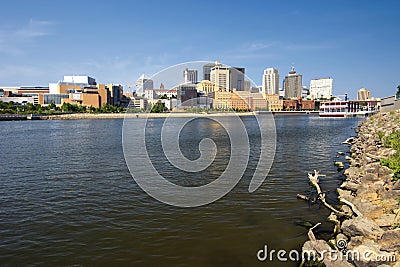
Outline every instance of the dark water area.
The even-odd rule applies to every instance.
[[[360,119],[336,119],[305,115],[288,116],[275,116],[277,143],[275,159],[268,177],[259,189],[253,193],[248,193],[248,185],[257,162],[257,126],[253,118],[242,117],[248,129],[252,144],[249,166],[239,184],[227,195],[213,203],[198,208],[181,208],[170,206],[155,200],[142,191],[132,178],[124,160],[121,135],[123,120],[30,121],[0,122],[0,266],[108,266],[112,265],[131,266],[296,266],[297,262],[257,261],[256,253],[267,244],[269,249],[299,249],[306,238],[307,229],[295,223],[301,221],[322,222],[321,232],[327,231],[333,226],[325,221],[329,213],[324,207],[310,206],[306,202],[296,199],[296,195],[309,189],[307,172],[317,169],[327,176],[321,178],[321,187],[328,192],[328,202],[333,203],[336,197],[335,190],[343,177],[332,164],[338,151],[347,151],[349,147],[339,144],[354,133],[354,128],[359,124]],[[219,149],[216,160],[207,175],[187,176],[164,162],[156,136],[162,124],[163,119],[152,119],[150,123],[154,130],[150,135],[148,147],[158,171],[176,182],[185,185],[201,185],[213,180],[213,175],[222,172],[229,154],[229,138],[224,137],[224,131],[214,126],[212,121],[203,119],[195,120],[180,133],[182,152],[189,158],[196,158],[198,147],[191,145],[208,134],[213,137]]]

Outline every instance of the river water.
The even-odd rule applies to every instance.
[[[153,199],[142,191],[132,178],[125,163],[121,139],[123,119],[100,120],[30,121],[0,122],[0,266],[108,266],[112,265],[131,266],[296,266],[297,262],[257,261],[256,253],[266,245],[271,249],[299,249],[306,238],[307,229],[296,223],[304,221],[323,222],[317,233],[323,234],[333,226],[325,221],[329,211],[315,205],[310,207],[306,202],[296,199],[296,194],[308,190],[307,172],[316,169],[327,175],[321,178],[321,187],[328,192],[328,202],[335,202],[335,189],[343,177],[332,164],[338,151],[347,151],[349,147],[339,144],[353,133],[360,119],[335,119],[306,115],[275,116],[277,143],[275,159],[269,175],[261,187],[254,193],[248,193],[248,185],[257,162],[257,138],[250,135],[250,141],[256,144],[251,151],[249,166],[239,184],[223,198],[211,204],[195,208],[180,208],[166,205]],[[199,119],[193,121],[193,127],[186,127],[181,136],[182,152],[189,156],[198,153],[197,146],[186,145],[203,136],[197,133],[213,128],[210,120]],[[159,159],[158,170],[169,175],[177,183],[197,185],[204,184],[210,177],[184,176]],[[211,172],[220,173],[226,165],[223,160],[229,153],[225,138],[216,140],[220,161]],[[253,117],[242,117],[250,133],[258,131]],[[153,135],[157,135],[164,119],[152,119]],[[160,148],[156,140],[150,149],[156,157]]]

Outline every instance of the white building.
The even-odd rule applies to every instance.
[[[148,100],[146,99],[134,97],[132,97],[129,104],[129,108],[131,109],[135,109],[146,110],[148,106]]]
[[[60,94],[60,85],[75,85],[70,87],[72,88],[73,87],[79,88],[88,87],[96,87],[97,84],[96,79],[86,75],[66,75],[68,76],[63,76],[63,80],[61,80],[56,83],[49,83],[49,93],[52,94]]]
[[[280,98],[284,98],[285,94],[285,90],[283,88],[279,88],[279,94]]]
[[[311,99],[320,99],[325,98],[323,99],[328,99],[331,97],[333,89],[333,79],[331,78],[321,78],[319,79],[312,79],[310,82],[310,95]]]
[[[186,68],[183,73],[184,78],[184,82],[185,84],[188,83],[194,84],[197,83],[198,79],[198,71],[196,70],[190,70],[187,68]]]
[[[278,70],[274,68],[268,68],[264,70],[264,72],[262,82],[262,91],[260,91],[264,94],[279,94],[279,88],[280,76]]]
[[[138,79],[136,83],[136,93],[139,97],[140,96],[144,93],[146,89],[154,89],[153,84],[153,80],[151,80],[149,76],[144,74],[142,74]]]
[[[74,75],[70,76],[64,76],[63,81],[61,82],[68,83],[83,84],[92,85],[96,85],[96,83],[95,79],[89,76],[79,75]]]
[[[167,96],[165,97],[169,99],[178,97],[177,96],[177,90],[175,89],[146,89],[144,92],[144,97],[149,100],[152,99],[157,99]]]
[[[144,94],[144,98],[149,99],[147,100],[157,99],[158,97],[154,89],[145,89]]]
[[[178,102],[177,99],[163,99],[165,106],[168,110],[171,110],[177,107]]]
[[[152,106],[153,106],[157,103],[163,103],[165,107],[169,110],[171,110],[177,107],[179,101],[176,99],[151,99],[147,100],[149,105]]]
[[[302,91],[302,98],[307,98],[309,95],[309,91],[310,91],[307,87],[303,86]]]

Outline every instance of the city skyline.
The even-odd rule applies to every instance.
[[[371,90],[371,96],[380,97],[393,95],[399,82],[396,61],[400,54],[397,48],[400,44],[400,38],[394,34],[397,28],[396,11],[400,5],[395,1],[360,3],[350,3],[343,1],[328,3],[310,1],[299,4],[289,1],[278,3],[251,2],[247,5],[233,5],[223,1],[217,3],[205,2],[201,5],[192,4],[193,10],[178,2],[124,3],[114,4],[98,2],[49,2],[45,1],[25,2],[15,1],[3,3],[3,21],[0,27],[0,53],[1,57],[0,86],[44,86],[67,74],[86,74],[96,77],[99,82],[133,84],[142,73],[152,75],[171,65],[194,60],[213,61],[218,60],[230,66],[246,67],[246,75],[258,85],[262,85],[262,75],[265,68],[272,67],[278,69],[282,77],[287,74],[292,64],[296,65],[296,70],[303,75],[303,85],[308,86],[309,80],[331,76],[335,81],[335,94],[348,93],[350,97],[356,98],[358,89],[364,87]],[[193,14],[218,13],[220,21],[232,19],[231,14],[249,14],[232,23],[213,25],[213,21],[204,16],[202,20],[193,20]],[[270,12],[267,18],[263,15],[266,9],[273,9],[281,12]],[[146,10],[150,8],[149,12],[133,12],[137,10]]]

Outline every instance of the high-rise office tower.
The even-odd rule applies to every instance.
[[[283,85],[285,93],[285,97],[286,99],[295,98],[301,98],[302,94],[302,75],[296,73],[294,65],[293,67],[292,65],[291,70],[287,76],[285,76],[284,85]]]
[[[230,80],[229,89],[231,92],[236,91],[244,91],[245,85],[245,68],[233,67],[231,68],[230,69]]]
[[[214,63],[208,63],[203,66],[203,80],[206,80],[211,81],[211,69],[215,67],[216,66],[221,66],[221,63],[217,61]]]
[[[280,76],[278,70],[274,68],[268,68],[264,70],[264,71],[262,83],[262,93],[265,94],[279,94],[279,84]]]
[[[217,92],[218,91],[226,91],[226,92],[230,91],[230,67],[228,67],[220,65],[215,65],[211,70],[210,74],[210,78],[211,82],[215,84]]]
[[[198,79],[198,71],[196,70],[190,70],[186,68],[183,73],[184,81],[185,84],[191,83],[193,84],[197,83]]]

